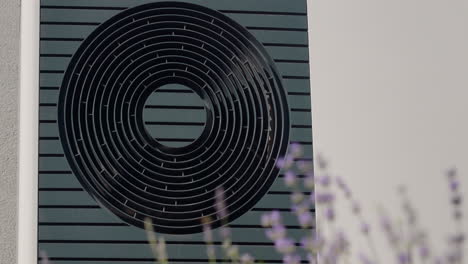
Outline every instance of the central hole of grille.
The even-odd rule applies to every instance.
[[[168,84],[157,88],[148,98],[145,103],[143,118],[147,132],[157,141],[161,144],[168,147],[178,148],[187,146],[199,138],[205,128],[207,114],[204,100],[188,86],[177,84]]]

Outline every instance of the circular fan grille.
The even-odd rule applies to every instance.
[[[264,196],[279,173],[275,166],[276,159],[286,152],[289,135],[289,115],[285,92],[272,60],[259,42],[243,27],[219,12],[197,5],[178,2],[159,2],[128,9],[103,23],[83,42],[69,64],[60,91],[58,120],[61,139],[67,159],[73,171],[87,191],[98,201],[126,222],[143,228],[145,219],[150,217],[157,232],[179,234],[202,232],[202,217],[209,216],[214,227],[233,220],[248,211]],[[206,109],[206,123],[199,137],[187,146],[173,147],[161,144],[146,130],[143,115],[146,101],[158,88],[170,84],[188,86],[204,101]],[[224,189],[228,214],[225,219],[218,219],[215,204],[215,189]]]

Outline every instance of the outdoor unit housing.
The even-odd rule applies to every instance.
[[[165,236],[170,263],[208,263],[202,232],[202,219],[208,219],[214,229],[226,224],[231,228],[234,244],[239,244],[242,252],[251,252],[257,260],[267,263],[282,262],[260,224],[261,214],[277,209],[284,217],[290,236],[300,239],[302,231],[290,209],[290,190],[283,183],[283,172],[274,165],[278,159],[286,154],[290,143],[299,143],[305,152],[298,160],[312,161],[312,133],[306,0],[187,0],[183,1],[133,0],[40,0],[39,52],[38,117],[37,187],[37,249],[45,252],[55,264],[134,263],[152,263],[154,257],[148,244],[144,226],[145,219],[150,219],[157,236]],[[227,218],[221,219],[217,214],[215,191],[222,190],[227,206]]]

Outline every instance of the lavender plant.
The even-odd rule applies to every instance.
[[[380,260],[374,245],[374,237],[378,234],[367,219],[360,204],[345,181],[340,177],[334,177],[329,171],[328,163],[320,154],[316,158],[316,168],[314,173],[313,164],[309,162],[295,162],[304,152],[299,145],[292,144],[288,154],[277,161],[277,165],[284,173],[284,184],[291,189],[291,210],[296,217],[298,224],[302,230],[303,237],[300,241],[296,241],[288,235],[281,213],[277,211],[272,211],[262,215],[260,221],[265,230],[265,234],[274,244],[274,250],[283,256],[283,264],[318,263],[329,264],[348,263],[352,252],[350,242],[345,232],[337,228],[335,221],[337,215],[335,204],[337,196],[336,189],[343,195],[348,202],[352,213],[357,221],[360,232],[367,243],[368,252],[354,252],[362,264],[386,264]],[[436,264],[463,264],[464,258],[463,252],[465,237],[463,230],[463,224],[462,195],[460,189],[459,177],[456,169],[450,169],[446,173],[450,190],[450,196],[455,232],[450,234],[447,249],[438,255],[430,246],[428,239],[428,232],[421,227],[416,210],[408,198],[407,191],[404,186],[399,188],[404,218],[404,229],[400,223],[394,220],[382,208],[379,212],[381,230],[388,243],[388,247],[395,257],[394,263],[399,264],[427,263]],[[233,243],[230,230],[227,224],[227,207],[225,202],[224,191],[220,187],[215,194],[215,204],[218,218],[223,220],[222,226],[218,230],[218,234],[222,241],[222,262],[228,262],[236,264],[249,264],[258,263],[250,253],[241,254],[238,246]],[[161,264],[169,264],[164,237],[157,237],[152,227],[151,219],[146,219],[145,226],[148,242],[155,257],[155,262]],[[216,264],[218,260],[216,253],[213,230],[210,225],[211,219],[203,218],[203,230],[207,256],[210,264]],[[46,254],[41,252],[41,264],[51,264]],[[317,205],[324,211],[317,219],[313,213]],[[315,191],[316,187],[320,187],[319,191]]]

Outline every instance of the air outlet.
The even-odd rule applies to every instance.
[[[97,201],[129,224],[143,228],[144,218],[151,218],[156,231],[164,233],[184,234],[202,231],[201,220],[204,216],[210,216],[214,227],[235,219],[247,212],[264,196],[279,173],[275,166],[276,159],[285,154],[289,140],[289,113],[286,93],[275,65],[262,44],[242,26],[220,12],[194,4],[178,2],[158,2],[131,8],[117,14],[96,28],[81,44],[68,66],[59,92],[58,117],[60,137],[68,163],[83,186]],[[214,191],[223,186],[229,213],[226,219],[217,219]]]

